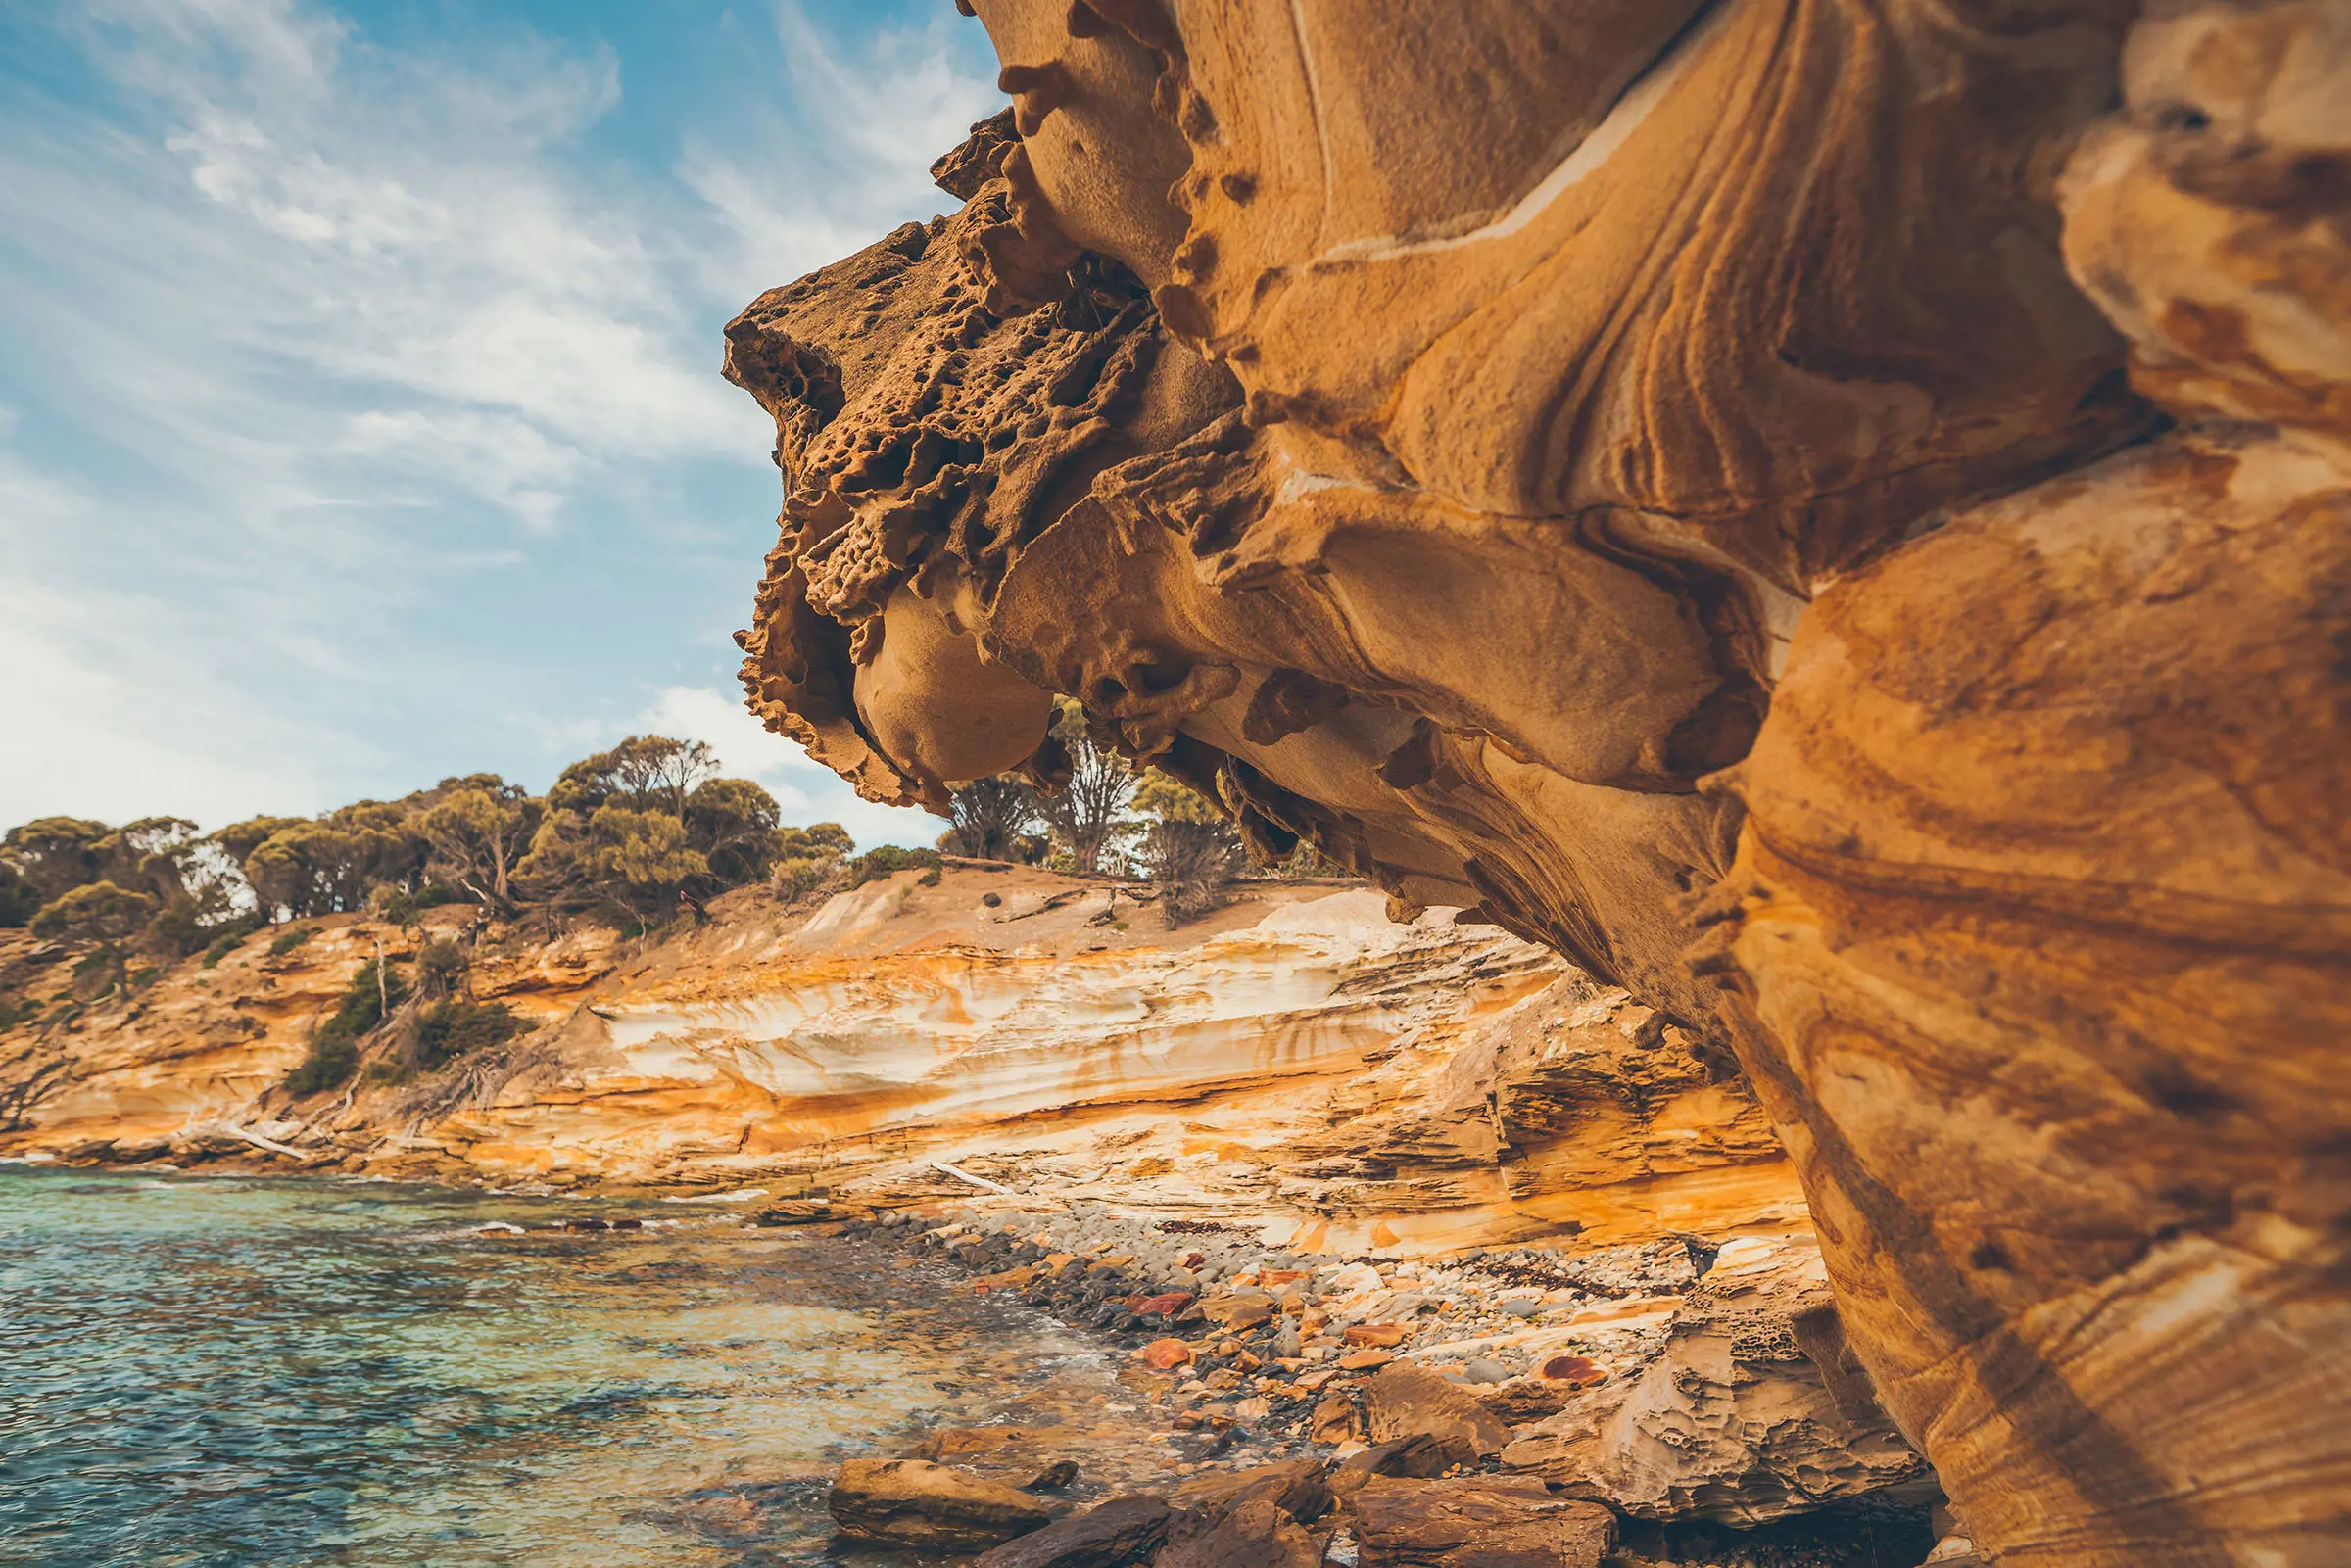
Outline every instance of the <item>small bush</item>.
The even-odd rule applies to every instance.
[[[44,906],[31,918],[29,929],[34,936],[46,940],[82,941],[109,943],[128,938],[143,929],[158,913],[161,901],[151,894],[121,887],[106,879],[72,888]]]
[[[213,969],[238,948],[251,933],[251,927],[230,929],[216,937],[205,950],[200,962],[203,969]]]
[[[0,995],[0,1033],[37,1017],[42,1010],[39,1003]]]
[[[414,891],[387,884],[373,888],[368,900],[368,911],[378,918],[397,924],[405,928],[415,925],[426,910],[451,904],[471,902],[463,894],[436,882]]]
[[[282,957],[308,942],[316,932],[316,928],[306,926],[295,926],[280,934],[271,941],[267,954],[273,958]]]
[[[453,993],[468,967],[468,956],[462,945],[454,940],[442,939],[425,943],[418,952],[417,961],[419,982],[426,996],[447,996]]]
[[[849,887],[855,888],[904,870],[919,867],[927,869],[927,875],[919,880],[921,885],[938,885],[943,869],[943,859],[936,849],[883,845],[858,856],[849,863]]]
[[[328,1035],[322,1028],[312,1041],[309,1053],[284,1081],[285,1088],[294,1096],[301,1097],[338,1087],[350,1078],[358,1066],[357,1044],[349,1038]]]
[[[387,1003],[396,1008],[407,995],[407,987],[395,968],[372,959],[361,965],[341,999],[336,1012],[316,1029],[308,1056],[285,1080],[285,1087],[297,1097],[339,1086],[350,1078],[358,1067],[358,1040],[383,1022]]]
[[[446,1001],[424,1009],[418,1019],[418,1055],[422,1066],[429,1071],[467,1052],[502,1044],[523,1029],[523,1024],[504,1004]]]

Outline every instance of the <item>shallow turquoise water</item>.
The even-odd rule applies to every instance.
[[[307,1564],[654,1568],[856,1562],[827,1546],[822,1480],[842,1455],[902,1443],[925,1425],[1088,1418],[1105,1427],[1088,1453],[1090,1492],[1148,1465],[1152,1439],[1125,1425],[1107,1359],[1016,1304],[977,1298],[877,1247],[802,1241],[678,1206],[602,1206],[657,1220],[654,1231],[583,1235],[480,1233],[493,1220],[544,1225],[589,1207],[383,1184],[0,1169],[0,1563],[10,1568],[286,1568]]]

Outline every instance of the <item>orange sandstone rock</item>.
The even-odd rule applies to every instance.
[[[2333,1562],[2351,1551],[2351,1187],[2329,1044],[2351,1026],[2351,731],[2339,652],[2351,630],[2351,232],[2344,221],[2351,43],[2332,0],[1671,4],[1184,6],[976,0],[1016,103],[941,166],[963,208],[758,301],[728,328],[728,371],[776,418],[785,512],[744,646],[753,708],[878,799],[938,803],[955,781],[1009,767],[1051,778],[1047,694],[1078,698],[1101,736],[1223,800],[1266,855],[1309,840],[1414,911],[1450,906],[1550,946],[1630,995],[1620,1060],[1661,1049],[1685,1110],[1721,1095],[1682,1164],[1629,1093],[1615,1114],[1660,1180],[1737,1185],[1751,1092],[1803,1175],[1856,1360],[1936,1465],[1980,1544],[2003,1560],[2085,1568]],[[1509,1203],[1549,1225],[1588,1224],[1576,1167],[1596,1151],[1569,1062],[1544,1048],[1522,1058],[1525,1121],[1476,1125],[1511,1074],[1389,1108],[1395,1148],[1564,1142]]]

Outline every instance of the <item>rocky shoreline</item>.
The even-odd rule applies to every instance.
[[[851,1458],[833,1480],[828,1506],[845,1543],[986,1568],[1206,1568],[1322,1563],[1377,1568],[1973,1568],[1980,1559],[1927,1464],[1889,1423],[1842,1338],[1815,1244],[1805,1237],[1670,1238],[1622,1247],[1579,1247],[1573,1237],[1420,1259],[1294,1250],[1246,1225],[1006,1195],[881,1206],[846,1197],[789,1200],[738,1212],[742,1223],[919,1267],[929,1280],[1018,1299],[1119,1357],[1118,1382],[1168,1438],[1165,1473],[1137,1482],[1129,1465],[1109,1497],[1078,1428],[1006,1424],[935,1430],[901,1455]],[[514,1229],[562,1234],[640,1231],[644,1219],[580,1212]]]
[[[875,1243],[955,1270],[968,1290],[1010,1293],[1122,1354],[1121,1383],[1176,1435],[1164,1484],[1078,1507],[1057,1499],[1085,1456],[1056,1451],[1051,1433],[1005,1427],[936,1433],[906,1456],[850,1460],[835,1483],[830,1505],[844,1537],[917,1552],[978,1553],[983,1568],[1095,1568],[1329,1563],[1426,1568],[1640,1568],[1665,1562],[1739,1568],[1955,1568],[1978,1560],[1925,1464],[1885,1420],[1838,1336],[1814,1246],[1782,1238],[1684,1239],[1576,1253],[1530,1245],[1415,1260],[1291,1252],[1231,1224],[1125,1215],[1102,1204],[1037,1208],[993,1200],[880,1212],[806,1201],[759,1212],[753,1221]]]

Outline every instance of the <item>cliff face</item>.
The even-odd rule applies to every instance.
[[[1686,1034],[1525,942],[1430,917],[1393,926],[1376,894],[1330,884],[1255,884],[1241,902],[1176,933],[1108,885],[1023,869],[952,870],[933,887],[908,872],[795,914],[753,894],[734,895],[709,927],[648,948],[591,927],[550,942],[500,927],[473,927],[469,989],[535,1023],[527,1037],[408,1084],[360,1077],[351,1091],[293,1101],[279,1085],[360,965],[380,952],[398,962],[433,935],[466,934],[474,913],[439,909],[416,930],[341,918],[280,957],[260,934],[212,969],[182,963],[121,1004],[100,1003],[70,1027],[0,1034],[0,1088],[24,1102],[0,1153],[180,1162],[226,1156],[374,1174],[792,1192],[813,1183],[870,1191],[972,1192],[934,1160],[1050,1198],[1110,1200],[1139,1212],[1234,1221],[1335,1251],[1417,1252],[1577,1228],[1602,1245],[1678,1231],[1719,1236],[1805,1230],[1793,1174],[1751,1094],[1694,1057]]]
[[[2330,1046],[2351,1023],[2351,14],[2333,0],[2196,5],[1812,2],[1210,7],[1150,0],[973,0],[1015,102],[936,169],[963,208],[757,301],[728,329],[729,373],[776,417],[786,507],[744,649],[752,706],[879,799],[936,802],[953,782],[1016,766],[1053,777],[1047,693],[1077,696],[1105,736],[1220,795],[1266,850],[1308,838],[1410,906],[1461,904],[1620,985],[1707,1060],[1734,1055],[1805,1181],[1854,1350],[1982,1542],[2012,1562],[2322,1564],[2351,1553],[2351,1103],[2332,1084]],[[1394,1150],[1460,1148],[1477,1132],[1434,1098],[1380,1114]]]

